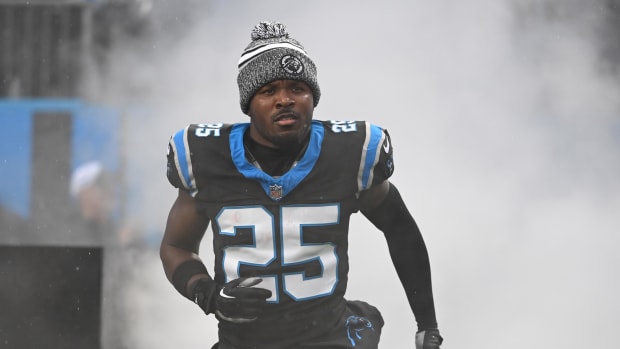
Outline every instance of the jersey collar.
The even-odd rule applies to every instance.
[[[292,168],[283,175],[277,178],[272,177],[256,167],[249,162],[246,157],[245,149],[243,145],[243,136],[246,130],[250,127],[250,123],[244,123],[234,124],[229,137],[232,160],[239,172],[245,177],[249,179],[256,180],[261,186],[267,195],[274,201],[279,201],[289,193],[303,181],[313,168],[317,161],[321,150],[322,142],[324,135],[324,129],[321,123],[313,120],[311,124],[311,132],[308,146],[304,154],[298,162],[296,166]]]

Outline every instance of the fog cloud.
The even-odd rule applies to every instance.
[[[286,24],[292,36],[302,42],[318,66],[322,97],[314,116],[318,119],[367,120],[388,128],[395,148],[396,173],[393,178],[422,229],[431,257],[437,313],[446,348],[572,348],[608,346],[620,317],[619,286],[616,276],[620,198],[619,79],[603,54],[607,37],[601,36],[606,11],[601,2],[487,1],[318,1],[297,3],[272,1],[188,1],[185,10],[170,1],[155,2],[152,34],[141,49],[120,45],[111,53],[110,70],[90,83],[99,97],[128,112],[125,147],[132,193],[130,206],[134,217],[153,230],[163,229],[167,212],[176,194],[165,178],[165,148],[169,135],[191,122],[235,122],[248,120],[239,110],[235,65],[254,25],[260,20],[277,20]],[[156,257],[141,265],[132,303],[136,326],[132,332],[133,348],[208,347],[215,339],[215,322],[204,318],[199,309],[179,296],[165,279]],[[381,348],[413,347],[414,322],[379,232],[360,216],[352,220],[349,298],[365,299],[379,307],[386,319]]]

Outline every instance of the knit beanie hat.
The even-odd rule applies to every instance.
[[[317,71],[314,63],[307,54],[300,42],[290,37],[283,24],[276,22],[260,22],[251,32],[251,43],[244,49],[238,64],[239,73],[237,79],[240,96],[240,105],[243,112],[247,114],[250,102],[255,93],[264,85],[275,80],[301,80],[308,84],[313,94],[314,106],[316,107],[320,98],[320,91],[317,81]]]

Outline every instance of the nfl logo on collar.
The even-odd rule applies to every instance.
[[[282,199],[282,191],[283,187],[279,185],[275,184],[269,186],[270,190],[270,195],[271,199],[278,201]]]

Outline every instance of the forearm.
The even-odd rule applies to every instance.
[[[407,297],[418,324],[418,330],[437,328],[437,325],[432,288],[430,265],[427,250],[422,239],[414,236],[414,234],[403,231],[395,231],[392,237],[387,239],[389,251],[397,273],[406,292]]]
[[[187,192],[179,189],[179,194],[170,211],[163,238],[160,247],[160,257],[167,277],[179,293],[190,299],[194,298],[191,288],[192,282],[201,277],[209,277],[206,269],[199,256],[199,249],[201,240],[208,225],[208,218],[196,211],[194,202]]]
[[[427,249],[420,231],[415,221],[409,212],[396,187],[390,184],[389,193],[380,205],[369,211],[363,211],[364,215],[379,229],[384,233],[388,244],[390,255],[400,280],[405,290],[409,302],[418,324],[419,329],[437,328],[432,287],[430,265]]]
[[[162,243],[160,250],[160,255],[166,276],[178,292],[187,298],[191,299],[192,295],[191,286],[195,280],[204,277],[210,277],[206,268],[197,253],[185,250],[185,249],[169,245]]]

